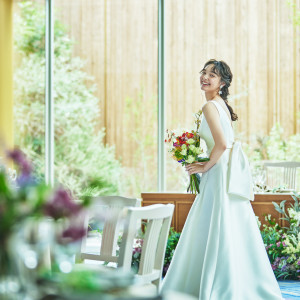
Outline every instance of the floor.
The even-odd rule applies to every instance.
[[[300,281],[297,281],[285,280],[283,281],[279,281],[279,285],[282,293],[283,298],[286,300],[293,300],[297,299],[300,300]],[[98,235],[93,236],[95,237],[90,237],[88,240],[87,247],[90,252],[95,252],[99,251],[101,240]],[[94,263],[96,262],[92,262],[90,263]]]
[[[282,293],[282,295],[285,300],[296,299],[300,300],[300,281],[296,281],[287,280],[283,281],[279,281],[279,285]]]

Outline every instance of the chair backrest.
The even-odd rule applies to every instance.
[[[93,218],[100,219],[103,224],[103,229],[101,242],[101,246],[98,253],[91,253],[91,251],[87,251],[87,238],[88,234],[82,239],[81,246],[81,250],[76,259],[77,262],[81,261],[85,259],[101,261],[112,262],[117,262],[118,258],[116,254],[118,238],[122,221],[125,217],[124,213],[124,209],[128,207],[133,207],[140,206],[141,202],[140,200],[133,198],[129,198],[118,196],[104,196],[100,197],[96,197],[93,199],[93,203],[92,207],[89,211],[85,219],[85,227],[87,234],[88,232],[89,221]]]
[[[279,185],[286,185],[288,189],[296,189],[297,187],[297,168],[300,168],[300,162],[291,161],[288,161],[284,162],[264,162],[264,168],[266,172],[266,184],[271,187],[275,187]]]
[[[174,208],[173,204],[157,204],[138,208],[128,208],[126,222],[124,225],[124,233],[123,233],[118,262],[118,267],[121,267],[126,270],[130,270],[131,266],[134,239],[136,235],[136,225],[139,220],[147,220],[147,223],[145,227],[145,234],[141,253],[141,257],[137,277],[144,283],[151,283],[155,284],[158,290],[161,280],[162,272],[167,241]]]

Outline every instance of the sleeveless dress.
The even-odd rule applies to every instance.
[[[200,186],[200,192],[197,196],[191,208],[183,229],[166,277],[163,279],[161,292],[172,290],[192,295],[201,300],[277,300],[282,299],[280,289],[272,270],[250,201],[240,196],[228,193],[228,178],[233,170],[229,169],[230,155],[234,141],[234,133],[228,115],[218,102],[211,100],[215,105],[219,113],[221,123],[228,147],[215,165],[202,175]],[[214,140],[204,115],[203,115],[199,131],[201,138],[206,141],[208,156],[214,147]],[[245,186],[241,179],[233,174],[235,186],[239,188]]]

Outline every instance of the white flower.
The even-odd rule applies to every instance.
[[[187,160],[185,161],[188,163],[193,163],[195,160],[194,156],[190,155],[189,155]]]
[[[269,215],[265,216],[265,221],[271,220],[271,214],[267,214]]]
[[[296,212],[294,209],[290,208],[287,209],[289,214],[290,218],[298,221],[300,220],[300,212]]]
[[[192,144],[189,148],[190,151],[191,149],[191,152],[197,155],[201,153],[202,151],[200,147],[197,147],[193,145]]]
[[[182,152],[181,150],[180,154],[185,156],[187,153],[187,149],[182,149]]]
[[[202,151],[203,150],[199,147],[196,147],[195,152],[196,154],[200,154]]]
[[[190,144],[190,145],[195,143],[195,140],[191,138],[187,140],[187,143]]]
[[[195,153],[195,151],[196,147],[194,145],[190,145],[189,150],[194,153]]]

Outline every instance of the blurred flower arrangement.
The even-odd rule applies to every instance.
[[[170,150],[169,151],[172,155],[173,159],[180,163],[183,166],[196,162],[202,162],[210,160],[208,158],[199,157],[200,154],[203,154],[203,150],[200,146],[200,141],[199,128],[201,123],[201,119],[202,111],[200,110],[195,116],[196,131],[192,130],[191,132],[184,132],[180,135],[176,135],[174,131],[167,130],[167,136],[164,142],[171,144]],[[200,191],[199,190],[200,176],[196,174],[192,174],[190,177],[190,183],[188,187],[187,192],[196,193],[197,195]]]
[[[262,236],[275,276],[279,279],[293,279],[300,280],[300,209],[299,205],[300,195],[294,191],[292,196],[295,202],[294,204],[287,208],[285,206],[285,200],[280,203],[280,205],[274,202],[273,203],[277,211],[284,215],[283,219],[290,225],[287,227],[281,227],[271,219],[271,215],[265,216],[270,226],[264,225],[261,231]]]
[[[50,258],[49,249],[51,242],[62,245],[77,241],[83,237],[85,233],[83,226],[79,221],[80,215],[84,213],[84,208],[89,205],[90,199],[87,197],[80,203],[73,200],[71,192],[60,186],[55,188],[51,187],[42,181],[38,181],[33,175],[33,169],[31,164],[22,151],[17,149],[7,152],[7,159],[12,160],[17,169],[17,176],[9,169],[2,166],[0,172],[0,233],[1,237],[0,242],[0,281],[12,275],[18,275],[17,265],[20,268],[20,263],[15,264],[11,263],[17,259],[24,258],[23,265],[30,269],[40,270],[50,268],[50,264],[42,264],[38,257],[40,249],[37,245],[42,241],[48,243],[47,247],[43,246],[45,251],[48,246],[49,263],[51,260],[51,267],[55,267],[55,259],[53,264],[53,257]],[[42,223],[47,223],[49,226],[41,232]],[[20,244],[22,239],[27,246]]]

